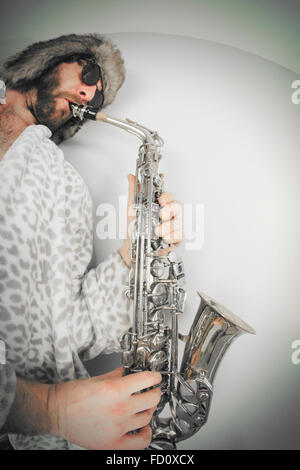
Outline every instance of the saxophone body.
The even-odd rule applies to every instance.
[[[157,133],[129,120],[123,121],[90,111],[87,107],[71,105],[74,117],[97,119],[123,129],[137,137],[141,142],[136,163],[136,178],[134,199],[135,221],[131,236],[131,264],[127,294],[132,301],[133,315],[133,323],[131,329],[121,338],[122,354],[122,361],[127,374],[148,370],[160,371],[162,378],[160,386],[162,390],[161,399],[151,421],[152,433],[152,441],[149,449],[166,450],[176,449],[176,443],[190,437],[198,431],[207,421],[213,393],[213,382],[216,371],[225,352],[234,339],[244,333],[255,333],[251,327],[224,307],[203,293],[199,293],[200,305],[188,335],[184,336],[178,333],[178,317],[184,313],[186,294],[184,287],[185,277],[183,262],[172,252],[165,256],[160,256],[159,251],[167,246],[155,235],[154,230],[159,221],[158,213],[160,209],[158,200],[164,189],[163,175],[159,171],[159,163],[162,157],[161,152],[163,142]],[[180,369],[178,365],[178,340],[186,342]]]

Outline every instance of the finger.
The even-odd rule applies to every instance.
[[[130,394],[140,391],[147,388],[151,387],[160,383],[162,378],[160,372],[144,371],[133,374],[130,374],[121,378],[122,382],[123,382],[124,386]]]
[[[129,187],[128,192],[128,207],[132,206],[132,205],[134,202],[134,197],[135,181],[135,177],[133,174],[129,174],[127,178],[128,178]]]
[[[149,390],[145,392],[133,395],[132,394],[131,400],[132,408],[135,413],[141,412],[157,406],[160,400],[162,394],[161,389],[156,387],[156,388]]]
[[[161,206],[165,206],[168,203],[174,201],[174,197],[173,197],[172,193],[168,192],[163,192],[158,199],[158,201]]]
[[[147,410],[139,413],[136,413],[132,418],[128,424],[127,431],[127,432],[136,430],[142,428],[150,423],[151,420],[154,412],[156,410],[156,406],[152,408]]]
[[[178,243],[174,243],[167,247],[163,249],[158,252],[158,255],[162,256],[166,256],[172,251],[176,249],[182,242],[182,241]]]
[[[129,186],[128,191],[127,214],[127,235],[130,239],[132,231],[134,228],[134,222],[136,214],[136,210],[134,208],[134,202],[135,180],[135,176],[131,174],[129,174],[127,178],[128,178],[128,182]]]
[[[136,179],[135,175],[131,174],[129,174],[127,178],[128,180],[129,185],[128,198],[128,206],[130,206],[134,204],[134,200],[135,184],[135,179]],[[138,191],[140,191],[141,185],[139,179],[138,182]]]
[[[125,370],[126,369],[122,366],[112,371],[105,374],[102,374],[98,376],[98,379],[101,380],[105,380],[107,379],[120,377],[124,376]]]
[[[123,436],[117,444],[117,450],[140,450],[144,449],[150,445],[152,438],[152,432],[151,427],[148,425],[142,428],[140,432],[136,434],[127,434]]]
[[[173,201],[168,203],[161,209],[159,213],[159,217],[163,220],[170,220],[177,216],[177,217],[181,216],[182,210],[182,206],[180,202],[176,201]]]
[[[164,249],[159,251],[158,254],[158,255],[163,256],[167,256],[170,252],[174,250],[175,248],[174,246],[170,246]]]
[[[163,237],[163,241],[172,245],[176,245],[177,246],[182,243],[183,239],[183,236],[182,231],[175,231]]]
[[[178,233],[182,232],[182,221],[181,219],[176,217],[176,218],[167,221],[160,224],[155,227],[155,234],[159,237],[166,238],[173,232],[178,232]]]
[[[136,178],[133,174],[129,174],[128,177],[129,188],[128,193],[127,214],[127,237],[130,238],[135,225],[136,210],[134,206],[135,182]],[[138,191],[140,191],[140,183],[138,180]]]

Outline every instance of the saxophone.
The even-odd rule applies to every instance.
[[[149,449],[164,450],[176,450],[176,443],[192,436],[206,423],[212,398],[214,376],[224,354],[233,340],[244,333],[256,333],[253,329],[241,319],[207,295],[199,292],[200,305],[188,335],[184,336],[178,333],[178,318],[184,311],[186,296],[184,285],[185,276],[183,262],[172,252],[163,257],[158,252],[167,245],[153,233],[159,221],[158,213],[160,209],[158,199],[164,190],[163,176],[158,170],[163,142],[158,134],[135,122],[118,120],[99,112],[97,113],[82,105],[70,104],[73,116],[81,120],[86,118],[100,120],[125,130],[141,140],[136,167],[134,206],[136,213],[135,226],[131,234],[131,265],[129,275],[129,288],[126,293],[133,303],[133,325],[121,340],[123,366],[128,374],[148,370],[159,371],[163,377],[160,386],[162,390],[161,399],[151,421],[152,439]],[[178,370],[178,339],[186,342],[180,370]]]

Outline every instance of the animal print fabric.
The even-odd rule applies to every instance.
[[[112,353],[120,350],[119,337],[130,327],[131,319],[130,301],[124,296],[128,278],[128,269],[118,252],[113,253],[94,269],[86,271],[92,255],[92,201],[86,185],[71,164],[65,161],[62,151],[50,140],[51,131],[43,125],[34,125],[26,128],[10,148],[0,163],[0,338],[5,341],[7,362],[13,366],[17,376],[43,383],[56,383],[89,376],[82,361],[91,359],[101,353]],[[10,441],[16,449],[65,449],[77,447],[61,439],[51,436],[29,436],[9,434]]]
[[[3,427],[5,423],[15,396],[16,376],[14,369],[8,364],[0,364],[0,432],[2,427]]]

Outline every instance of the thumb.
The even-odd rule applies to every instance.
[[[129,187],[128,194],[128,207],[130,207],[133,205],[134,201],[134,197],[135,181],[135,177],[133,174],[129,174],[127,178],[128,178]]]
[[[134,200],[135,184],[136,178],[133,174],[129,174],[128,176],[129,190],[128,195],[127,216],[127,237],[131,238],[130,237],[135,223],[136,211],[134,208]],[[140,183],[138,180],[138,190],[140,190]]]

